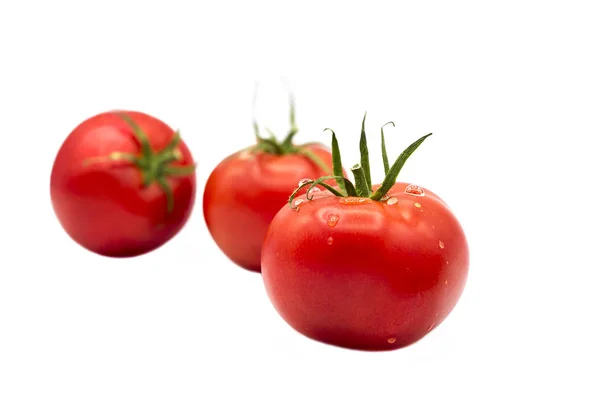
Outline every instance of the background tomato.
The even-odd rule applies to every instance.
[[[441,323],[453,309],[463,292],[468,272],[469,253],[465,235],[458,221],[445,203],[434,193],[417,185],[394,182],[405,161],[429,135],[424,136],[404,151],[390,168],[384,155],[386,177],[381,185],[371,185],[363,120],[361,144],[361,162],[351,169],[355,177],[355,183],[339,181],[330,195],[290,198],[291,206],[283,206],[269,226],[262,250],[262,275],[267,294],[279,314],[297,331],[316,340],[344,347],[367,350],[382,350],[400,348],[416,342]],[[340,158],[334,133],[332,139],[334,170],[339,170]]]
[[[256,144],[246,149],[233,153],[220,162],[211,173],[204,188],[203,207],[204,217],[210,234],[223,253],[236,264],[250,271],[261,272],[261,249],[264,237],[271,220],[288,200],[292,191],[305,181],[331,174],[332,156],[328,148],[318,143],[294,144],[293,140],[298,131],[295,119],[295,109],[293,97],[290,93],[290,130],[284,139],[279,143],[272,132],[268,138],[260,137],[258,125],[254,120]],[[329,183],[336,182],[330,179]]]
[[[131,111],[112,111],[99,114],[88,119],[75,128],[63,143],[56,157],[51,176],[51,199],[56,214],[62,226],[72,239],[89,250],[105,256],[120,257],[136,256],[158,248],[179,232],[189,217],[194,204],[196,185],[192,155],[177,133],[162,121],[144,113]]]
[[[321,167],[304,155],[298,153],[279,155],[261,151],[244,150],[235,153],[223,160],[210,174],[204,190],[203,207],[206,224],[213,238],[221,250],[236,264],[251,271],[260,272],[261,249],[264,237],[271,220],[288,200],[291,193],[301,180],[307,178],[313,179],[326,173]],[[300,147],[310,151],[326,165],[331,165],[331,152],[325,147],[316,143]]]

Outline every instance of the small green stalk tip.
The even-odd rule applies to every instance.
[[[371,188],[371,179],[369,159],[369,153],[367,143],[365,128],[365,122],[367,113],[365,112],[363,117],[362,124],[360,139],[360,155],[361,159],[360,164],[362,168],[363,173],[365,177],[367,186]],[[368,193],[370,194],[370,188]]]
[[[371,193],[371,190],[366,178],[366,175],[361,165],[356,163],[351,169],[352,174],[353,172],[356,188],[356,190],[359,197],[369,197]]]
[[[381,127],[381,148],[382,156],[384,167],[384,172],[386,175],[389,171],[389,164],[385,141],[384,132],[384,127],[390,124],[395,127],[395,123],[393,121],[389,121]]]
[[[293,139],[296,134],[298,130],[296,123],[295,112],[295,100],[292,92],[290,90],[289,95],[289,113],[290,129],[282,144],[285,147],[291,147]]]
[[[346,196],[348,195],[346,188],[345,180],[343,178],[343,170],[340,151],[338,142],[334,131],[329,128],[325,128],[324,132],[329,130],[332,135],[332,141],[331,145],[332,151],[332,161],[333,173],[336,177],[336,181],[342,193]]]

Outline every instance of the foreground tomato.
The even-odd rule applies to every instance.
[[[279,313],[294,329],[315,340],[343,347],[366,350],[385,350],[401,348],[418,341],[445,319],[459,300],[466,282],[469,256],[466,238],[458,221],[448,207],[436,194],[416,185],[395,181],[405,161],[429,135],[424,136],[407,148],[390,168],[384,151],[385,178],[381,185],[371,185],[363,118],[361,141],[361,163],[352,168],[356,184],[338,178],[338,186],[323,185],[322,179],[307,183],[308,188],[320,185],[330,191],[298,197],[296,191],[290,198],[290,206],[284,206],[274,218],[266,235],[262,252],[262,276],[268,296]],[[332,131],[333,165],[341,163],[335,135]]]
[[[194,204],[196,185],[193,159],[187,147],[181,140],[179,134],[163,122],[144,113],[129,111],[113,111],[96,115],[86,120],[74,129],[62,145],[56,157],[51,176],[51,199],[56,214],[65,231],[78,243],[92,252],[111,257],[127,257],[141,255],[157,248],[177,234],[187,221]]]
[[[273,135],[269,138],[261,138],[255,123],[257,144],[226,157],[211,173],[204,189],[203,208],[205,220],[210,233],[218,246],[234,263],[248,270],[260,272],[261,248],[266,231],[273,217],[288,200],[290,192],[305,178],[315,178],[328,172],[332,161],[331,152],[324,146],[317,144],[294,145],[292,140],[297,131],[294,115],[294,105],[292,100],[290,110],[291,129],[283,142],[277,142]]]

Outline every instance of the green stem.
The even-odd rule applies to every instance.
[[[322,181],[335,178],[338,178],[334,176],[329,176],[327,177],[322,177],[318,179],[316,184],[324,188],[329,191],[336,196],[341,197],[345,197],[344,195],[331,186]],[[303,188],[310,185],[312,189],[314,186],[315,180],[309,180],[296,188],[289,197],[288,202],[289,206],[294,209],[298,207],[293,204],[293,201],[299,191]],[[310,188],[307,192],[307,198],[310,191]]]
[[[167,202],[167,212],[170,213],[173,211],[174,207],[174,197],[172,189],[169,185],[165,177],[162,177],[157,179],[157,183],[161,188],[164,191]]]
[[[290,148],[294,145],[292,143],[294,137],[298,131],[298,128],[296,124],[295,111],[295,100],[292,92],[290,90],[289,95],[289,113],[290,129],[282,144],[283,148]]]
[[[142,155],[146,159],[151,157],[153,152],[151,147],[147,136],[141,129],[126,113],[121,112],[117,114],[132,130],[135,136],[141,147]]]
[[[370,196],[371,199],[376,200],[380,200],[393,186],[396,182],[396,180],[403,166],[412,153],[421,145],[426,138],[432,135],[432,133],[428,133],[430,134],[425,135],[413,143],[404,150],[396,160],[385,177],[381,185],[377,191]]]
[[[105,157],[96,157],[88,159],[84,161],[84,166],[101,160],[118,161],[124,160],[130,162],[133,166],[139,170],[142,177],[142,187],[148,187],[155,183],[161,188],[165,195],[167,203],[167,212],[170,213],[174,210],[174,203],[173,190],[167,181],[169,177],[177,178],[192,175],[195,171],[195,165],[172,165],[172,163],[182,160],[182,154],[178,147],[181,142],[180,131],[175,131],[171,140],[162,150],[155,152],[152,149],[147,135],[131,117],[125,113],[117,111],[116,115],[120,117],[131,129],[140,146],[140,154],[114,152]]]
[[[389,164],[385,141],[384,131],[384,127],[388,125],[388,124],[392,124],[395,128],[395,124],[393,121],[389,121],[381,127],[381,148],[382,156],[384,167],[384,172],[386,175],[389,171]]]
[[[304,147],[297,147],[297,152],[307,157],[321,169],[322,169],[324,173],[329,174],[332,172],[330,168],[323,162],[323,160],[316,156],[316,154],[310,150]]]
[[[367,113],[365,111],[362,123],[359,148],[360,146],[360,157],[361,159],[360,164],[362,168],[362,174],[364,175],[368,188],[371,188],[371,179],[369,159],[369,153],[368,149],[365,128],[365,122]],[[369,193],[367,196],[371,194],[369,189]]]
[[[324,132],[328,130],[332,133],[332,142],[331,146],[332,150],[332,159],[333,173],[336,177],[336,181],[342,193],[346,196],[348,195],[346,188],[345,181],[343,178],[343,172],[341,156],[338,142],[334,131],[329,128],[325,128]]]
[[[344,177],[343,179],[345,183],[345,185],[347,192],[347,196],[353,197],[357,197],[358,195],[356,190],[352,182],[346,178]]]
[[[351,169],[352,174],[353,172],[357,193],[359,197],[369,197],[371,191],[367,181],[365,172],[360,164],[355,164]]]
[[[310,184],[310,185],[306,193],[306,196],[308,200],[312,200],[313,196],[311,196],[311,190],[317,185],[323,186],[324,187],[332,193],[336,195],[336,196],[340,196],[342,194],[334,188],[324,182],[326,180],[333,179],[336,177],[334,176],[323,176],[325,177],[321,177],[316,180],[307,182],[306,185]]]
[[[311,185],[311,189],[316,185],[320,185],[326,188],[337,196],[347,197],[352,196],[367,198],[378,201],[382,199],[389,191],[393,187],[402,168],[408,159],[416,150],[432,133],[423,136],[411,144],[400,154],[391,167],[389,165],[384,133],[384,127],[390,124],[395,126],[394,122],[390,121],[381,127],[381,145],[385,176],[380,187],[373,194],[370,173],[369,155],[367,143],[365,127],[366,113],[363,116],[360,140],[360,149],[361,159],[360,163],[355,165],[351,168],[354,178],[354,184],[343,175],[341,155],[336,135],[332,129],[328,128],[323,130],[331,132],[332,165],[333,174],[316,180],[312,180],[306,183]],[[328,179],[335,179],[339,187],[339,190],[327,186],[323,181]],[[297,188],[291,195],[289,200],[290,204],[300,188]],[[307,198],[311,201],[310,190],[307,193]]]

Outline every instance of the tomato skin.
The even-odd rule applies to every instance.
[[[195,202],[196,184],[195,173],[180,177],[168,177],[167,181],[173,191],[174,207],[171,213],[167,213],[167,200],[164,192],[155,182],[146,188],[142,187],[142,175],[139,169],[130,162],[109,160],[88,162],[105,158],[113,152],[140,154],[140,146],[131,129],[113,110],[95,115],[79,124],[68,136],[59,150],[52,169],[50,186],[52,204],[60,224],[73,240],[90,251],[109,257],[129,257],[141,255],[156,249],[168,241],[178,233],[188,220]],[[173,139],[174,131],[162,121],[147,114],[134,111],[124,111],[145,133],[153,150],[160,151]],[[177,146],[182,158],[170,164],[175,166],[194,165],[193,157],[183,140]]]
[[[397,203],[364,199],[323,196],[301,203],[296,211],[284,206],[274,218],[266,235],[262,252],[262,276],[267,293],[276,310],[289,325],[302,334],[315,340],[342,347],[364,350],[390,350],[407,346],[420,340],[445,319],[457,303],[463,291],[468,274],[469,252],[465,235],[457,219],[438,196],[427,190],[423,197],[405,194],[406,183],[398,183],[388,193],[389,197],[397,199]]]
[[[298,185],[299,181],[305,178],[315,179],[325,174],[320,167],[305,156],[298,154],[275,155],[264,152],[252,152],[248,150],[242,150],[229,156],[219,163],[209,176],[204,190],[203,203],[204,216],[209,231],[218,246],[231,261],[245,269],[256,272],[261,272],[261,249],[264,237],[271,220],[288,200],[291,193]],[[319,144],[309,144],[302,146],[311,151],[328,166],[332,166],[332,156],[327,148]]]

